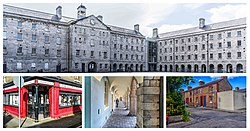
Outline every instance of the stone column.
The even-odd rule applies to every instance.
[[[131,83],[130,96],[129,94],[130,100],[130,104],[129,111],[130,109],[129,115],[131,116],[135,116],[136,114],[136,98],[137,96],[136,95],[137,83],[135,79],[136,78],[133,78]]]
[[[141,84],[137,90],[137,121],[136,126],[139,128],[159,128],[160,126],[160,104],[159,106],[160,100],[160,77],[159,77],[147,76],[149,77],[144,77],[143,84],[142,86]]]

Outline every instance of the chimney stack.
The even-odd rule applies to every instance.
[[[239,91],[239,87],[235,87],[235,91]]]
[[[60,6],[59,5],[56,9],[56,14],[59,20],[62,18],[62,7]]]
[[[103,21],[103,16],[99,15],[97,17],[102,23]]]
[[[191,90],[192,88],[192,86],[188,86],[188,90]]]
[[[153,38],[157,38],[158,36],[158,30],[159,29],[155,28],[153,30]]]
[[[205,27],[205,19],[204,18],[200,18],[199,21],[199,28],[201,29]]]
[[[221,76],[222,79],[227,79],[227,76]]]
[[[134,30],[137,32],[139,32],[139,24],[135,24],[134,26]]]
[[[205,83],[204,81],[200,80],[199,81],[199,86],[206,84]]]

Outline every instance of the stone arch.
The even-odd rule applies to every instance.
[[[159,71],[162,71],[162,65],[159,66]]]
[[[123,64],[119,64],[119,71],[123,71]]]
[[[113,65],[113,71],[116,72],[117,70],[117,64],[115,62]]]
[[[214,73],[214,66],[215,65],[211,64],[209,66],[209,71],[210,73]]]
[[[181,72],[185,72],[185,65],[182,64],[181,67]]]
[[[236,67],[236,73],[243,73],[243,65],[241,64],[237,64]]]
[[[140,65],[136,64],[136,72],[140,71],[139,70],[139,66]]]
[[[226,69],[227,74],[228,73],[232,73],[233,72],[233,68],[232,64],[227,64]]]
[[[129,115],[132,116],[136,116],[137,106],[137,98],[136,93],[138,82],[136,78],[134,77],[133,77],[131,82],[130,91],[130,96],[129,94],[130,101],[129,112],[130,110]]]
[[[223,73],[223,65],[222,64],[218,64],[217,67],[217,73]]]
[[[172,72],[173,72],[173,66],[171,64],[169,67],[169,71]]]
[[[177,65],[175,65],[175,72],[178,72],[179,70],[179,66]]]
[[[134,65],[132,63],[130,66],[130,71],[134,71]]]
[[[125,64],[125,72],[129,71],[128,66],[128,64]]]
[[[165,65],[165,72],[169,71],[167,69],[167,65]]]
[[[140,67],[140,71],[143,72],[143,64],[141,64]]]
[[[194,67],[194,72],[198,72],[199,68],[197,64],[195,64]]]
[[[192,68],[192,67],[189,63],[187,66],[187,72],[191,72]]]
[[[206,66],[207,65],[203,64],[201,66],[201,72],[204,73],[206,72]]]

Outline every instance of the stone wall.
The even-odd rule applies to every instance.
[[[160,100],[160,96],[161,90],[160,85],[161,87],[160,77],[157,77],[149,76],[144,78],[142,86],[141,83],[139,87],[137,90],[137,121],[136,126],[139,128],[159,128],[160,126],[160,103],[159,105]]]

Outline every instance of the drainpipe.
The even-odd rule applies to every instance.
[[[206,68],[207,66],[206,70],[207,68],[206,72],[210,72],[207,70],[210,70],[209,65],[209,34],[207,34],[207,44],[206,42],[207,46],[207,65]]]
[[[35,123],[39,122],[38,121],[38,110],[39,106],[38,93],[38,83],[37,85],[38,80],[35,80]]]

